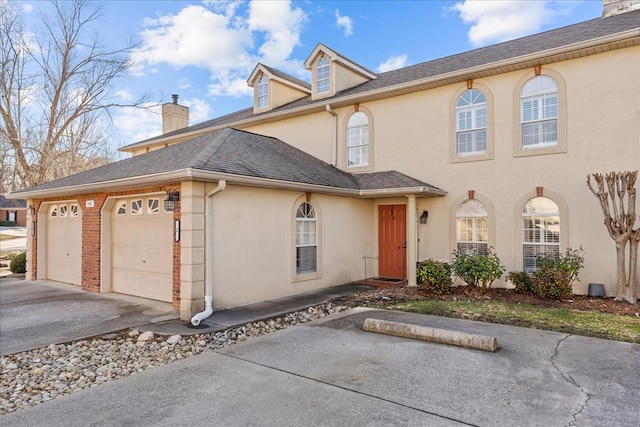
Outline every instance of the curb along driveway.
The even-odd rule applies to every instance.
[[[637,426],[637,403],[640,399],[640,345],[574,336],[559,333],[397,312],[356,309],[236,344],[82,391],[0,417],[3,426],[34,425],[168,425],[203,423],[214,425],[309,426],[321,425],[340,426],[416,425],[443,426],[475,425],[480,426],[600,426]],[[497,354],[364,332],[362,325],[367,317],[496,336],[501,347]]]

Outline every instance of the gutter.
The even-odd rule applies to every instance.
[[[208,235],[205,238],[206,244],[205,251],[206,255],[205,274],[205,310],[194,315],[191,320],[191,324],[194,326],[198,326],[201,322],[203,320],[209,317],[213,312],[212,304],[213,298],[213,259],[208,259],[212,257],[212,243],[210,237],[211,223],[211,211],[210,202],[213,196],[226,188],[226,180],[220,180],[215,188],[208,192],[205,197],[205,233]]]
[[[218,181],[223,180],[227,183],[255,187],[299,191],[350,197],[363,198],[402,196],[409,194],[422,195],[426,197],[435,196],[444,196],[448,193],[444,190],[427,187],[407,187],[380,189],[353,189],[287,181],[274,179],[255,177],[225,173],[205,171],[189,168],[169,172],[119,179],[111,181],[32,191],[23,191],[4,195],[9,199],[33,199],[113,191],[139,187],[147,185],[159,185],[181,181]]]
[[[334,120],[334,129],[332,143],[332,154],[331,165],[335,167],[337,163],[337,150],[338,128],[338,120],[337,115],[332,109],[330,104],[326,104],[325,108],[327,112],[333,116]]]

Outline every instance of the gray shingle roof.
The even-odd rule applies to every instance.
[[[303,87],[311,91],[311,84],[302,80],[292,76],[283,72],[268,66],[261,64],[267,70],[274,75],[278,77]]]
[[[0,209],[19,209],[26,208],[26,200],[22,199],[7,199],[4,195],[0,195]]]
[[[201,129],[228,125],[249,118],[309,105],[330,103],[337,98],[358,94],[365,95],[370,92],[421,79],[443,75],[457,71],[490,64],[531,54],[591,40],[610,35],[640,28],[640,9],[604,18],[598,18],[557,29],[493,45],[425,62],[384,73],[377,74],[377,78],[343,91],[333,96],[315,101],[311,101],[311,96],[307,96],[272,110],[268,113],[259,113],[255,114],[252,107],[146,140],[142,143]]]
[[[424,188],[443,192],[438,188],[395,171],[353,175],[336,168],[278,139],[231,128],[224,128],[171,146],[129,158],[100,167],[30,188],[23,192],[36,192],[92,184],[106,183],[111,181],[177,171],[188,169],[247,177],[314,185],[349,190],[359,190]]]

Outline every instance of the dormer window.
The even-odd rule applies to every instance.
[[[266,75],[262,75],[258,82],[257,89],[257,96],[258,108],[264,108],[268,107],[269,103],[269,90],[268,86],[269,84],[269,80]]]
[[[318,61],[316,65],[316,90],[318,94],[326,93],[330,91],[330,64],[329,60],[325,57],[321,57]]]

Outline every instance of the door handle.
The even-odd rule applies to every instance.
[[[398,244],[398,249],[406,249],[407,245],[406,240],[403,244],[399,245]]]

